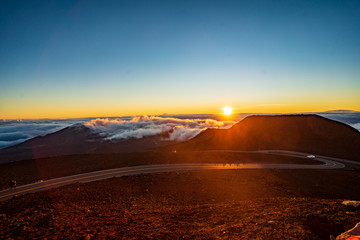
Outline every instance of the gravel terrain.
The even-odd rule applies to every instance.
[[[280,170],[247,170],[243,171],[225,170],[223,171],[200,171],[151,174],[117,178],[84,184],[75,184],[43,192],[26,195],[0,203],[0,230],[2,239],[24,239],[39,238],[62,239],[182,239],[329,239],[330,234],[338,234],[360,221],[360,210],[350,209],[340,203],[345,199],[360,199],[360,185],[349,185],[352,181],[360,181],[360,175],[358,171],[335,170],[319,171],[296,170],[292,171]]]

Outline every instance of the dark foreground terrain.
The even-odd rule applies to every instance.
[[[71,185],[44,192],[30,194],[0,203],[0,239],[28,239],[37,238],[60,239],[192,239],[329,239],[329,234],[337,234],[351,227],[360,221],[360,211],[348,208],[340,203],[345,199],[360,199],[360,175],[358,170],[344,170],[225,170],[164,173],[115,178],[92,183]]]
[[[140,153],[116,154],[108,154],[76,155],[36,159],[27,160],[4,164],[0,164],[0,189],[5,189],[9,187],[8,183],[10,179],[15,179],[19,185],[31,183],[38,181],[94,171],[108,169],[141,165],[158,164],[191,163],[287,163],[310,164],[319,164],[319,162],[312,160],[283,156],[254,153],[221,153],[199,152],[138,152]]]

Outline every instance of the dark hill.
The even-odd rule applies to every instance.
[[[355,129],[342,123],[324,118],[316,115],[287,115],[263,116],[252,116],[248,117],[236,124],[232,128],[225,130],[209,129],[205,131],[189,141],[171,146],[171,149],[182,150],[207,150],[214,149],[249,150],[289,150],[352,159],[360,160],[360,133]]]
[[[76,126],[67,127],[59,131],[49,134],[45,136],[39,136],[28,140],[22,143],[0,150],[0,162],[2,163],[12,161],[27,159],[32,159],[51,156],[64,155],[85,152],[89,151],[90,149],[94,147],[96,142],[100,140],[97,136],[91,133],[88,128],[81,125]]]
[[[0,150],[0,163],[29,159],[34,159],[48,157],[67,155],[82,154],[107,153],[125,153],[142,151],[161,146],[169,145],[173,142],[162,140],[167,137],[163,135],[165,134],[146,137],[139,139],[132,139],[113,141],[104,140],[104,137],[93,132],[88,128],[80,124],[79,124],[62,129],[62,130],[43,136],[35,137],[17,145]]]

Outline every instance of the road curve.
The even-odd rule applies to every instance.
[[[300,164],[262,164],[250,163],[246,164],[238,163],[195,163],[173,164],[144,165],[103,170],[69,176],[34,183],[25,185],[19,186],[14,189],[7,189],[0,192],[0,202],[11,198],[16,195],[21,195],[50,189],[79,182],[81,183],[95,181],[109,178],[142,174],[178,171],[209,170],[229,170],[252,169],[334,169],[343,168],[346,166],[339,161],[360,165],[360,163],[352,161],[319,156],[312,160],[322,162],[323,164],[314,165]],[[221,150],[202,151],[204,152],[236,152],[259,153],[275,155],[289,156],[301,158],[306,158],[308,154],[296,152],[275,150],[251,151]]]

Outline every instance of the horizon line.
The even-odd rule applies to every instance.
[[[135,115],[113,116],[100,116],[88,117],[90,116],[84,117],[69,117],[61,118],[63,117],[55,118],[50,117],[28,118],[0,118],[0,121],[23,120],[66,120],[75,119],[106,118],[121,118],[130,117],[130,118],[142,116],[174,116],[195,115],[224,115],[224,113],[190,113],[172,114],[168,114],[164,113],[162,114],[141,114]],[[318,111],[300,112],[288,112],[284,113],[276,112],[237,112],[230,114],[233,116],[234,115],[245,114],[279,114],[285,115],[290,114],[288,115],[295,114],[306,114],[327,113],[360,113],[360,111],[354,110],[346,110],[341,109],[337,110]]]

